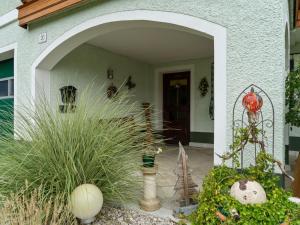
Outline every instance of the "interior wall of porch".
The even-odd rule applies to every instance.
[[[78,47],[65,57],[51,70],[50,81],[51,103],[53,107],[57,107],[60,103],[60,94],[59,89],[64,86],[69,85],[75,86],[78,90],[78,95],[79,95],[88,88],[92,95],[98,96],[100,97],[106,94],[107,87],[112,83],[118,88],[119,88],[123,85],[125,80],[130,76],[132,76],[132,80],[137,86],[129,92],[131,93],[138,102],[152,102],[150,94],[153,90],[152,83],[152,69],[151,65],[123,56],[115,54],[95,46],[85,44]],[[107,69],[110,68],[114,70],[114,78],[112,81],[107,78]],[[126,86],[120,90],[127,90]]]
[[[156,65],[152,65],[124,56],[116,54],[95,46],[83,44],[62,59],[50,72],[50,101],[53,108],[58,108],[61,103],[59,89],[64,86],[69,85],[75,86],[78,90],[78,96],[88,87],[93,95],[100,96],[106,95],[106,90],[112,81],[107,79],[107,69],[110,68],[114,70],[114,77],[113,82],[116,87],[120,87],[129,76],[132,76],[132,81],[137,85],[130,92],[138,102],[149,102],[154,105],[156,115],[158,115],[158,119],[155,122],[157,131],[162,128],[162,113],[161,108],[155,100],[155,93],[157,92],[155,84],[155,72],[158,68],[167,67],[173,67],[185,65],[193,65],[194,71],[194,79],[191,85],[191,92],[194,92],[191,109],[194,116],[191,119],[191,142],[213,144],[214,123],[209,117],[209,111],[211,80],[211,64],[214,58],[204,58],[167,63]],[[209,84],[209,91],[205,97],[201,97],[198,87],[201,79],[206,77]],[[122,91],[128,88],[123,86]]]

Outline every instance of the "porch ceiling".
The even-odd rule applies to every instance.
[[[162,28],[145,27],[147,28],[133,28],[120,30],[105,34],[95,38],[89,41],[88,44],[103,48],[109,51],[126,56],[151,64],[158,64],[199,58],[212,57],[214,53],[214,43],[212,39],[205,37],[182,31]]]

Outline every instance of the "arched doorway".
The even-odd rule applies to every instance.
[[[39,90],[43,90],[47,97],[51,96],[49,84],[50,71],[61,59],[78,46],[97,36],[103,35],[113,31],[143,26],[144,22],[156,22],[155,26],[167,26],[176,29],[184,30],[191,33],[209,37],[214,40],[214,72],[215,76],[214,87],[215,91],[214,102],[214,110],[215,114],[214,119],[215,124],[214,129],[214,153],[221,154],[227,149],[226,134],[226,120],[227,116],[226,111],[226,91],[227,87],[226,80],[226,29],[218,25],[199,18],[181,14],[168,12],[139,10],[134,11],[118,12],[98,17],[87,21],[75,27],[59,37],[45,49],[32,65],[32,95],[35,99],[39,94]],[[214,157],[214,165],[220,164],[221,160],[217,157]]]

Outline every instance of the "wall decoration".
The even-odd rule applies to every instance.
[[[61,88],[60,89],[62,102],[65,104],[68,103],[72,104],[75,103],[76,99],[76,94],[77,88],[76,88],[73,86],[65,86]]]
[[[74,111],[76,107],[75,105],[76,97],[77,88],[73,86],[65,86],[61,88],[60,87],[61,99],[63,104],[59,106],[60,112],[65,113],[66,113],[69,111]]]
[[[129,76],[125,84],[126,87],[127,85],[128,89],[129,90],[130,90],[136,87],[136,85],[133,81],[132,83],[132,78],[133,77]]]
[[[118,91],[117,87],[112,83],[111,84],[107,89],[107,97],[110,99],[117,95],[117,91]]]
[[[209,115],[211,120],[214,120],[214,63],[212,63],[211,66],[211,96],[209,108]]]
[[[199,88],[201,96],[204,97],[207,95],[209,86],[208,82],[206,78],[207,77],[201,79],[198,89]]]
[[[109,68],[107,71],[107,79],[112,80],[113,80],[114,76],[114,72],[113,69]]]

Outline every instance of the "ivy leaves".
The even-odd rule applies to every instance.
[[[258,154],[256,166],[252,166],[239,172],[234,168],[229,168],[224,165],[214,168],[204,180],[203,190],[199,197],[199,207],[197,213],[192,216],[193,224],[196,225],[207,225],[205,224],[216,225],[222,224],[231,225],[256,225],[260,224],[275,225],[288,221],[293,225],[300,224],[300,207],[288,200],[288,198],[291,194],[278,186],[278,177],[272,173],[272,164],[268,162],[270,156],[263,151]],[[230,196],[229,191],[234,182],[244,179],[255,180],[263,186],[267,194],[268,202],[263,204],[247,205],[242,204]],[[236,209],[240,216],[240,220],[236,221],[231,217],[229,212],[233,209]],[[226,221],[222,223],[216,216],[217,210],[227,217]]]
[[[199,199],[199,207],[197,213],[192,218],[195,225],[209,224],[212,225],[224,224],[229,225],[255,225],[257,224],[274,225],[289,221],[289,224],[300,224],[300,217],[299,215],[300,207],[288,200],[288,198],[292,194],[277,186],[279,183],[279,177],[273,174],[274,165],[277,161],[265,150],[265,146],[263,140],[258,140],[258,136],[264,137],[264,133],[253,124],[243,128],[237,129],[235,134],[233,143],[230,147],[231,151],[221,156],[223,162],[232,158],[234,168],[226,167],[225,163],[221,166],[215,167],[205,179],[203,186],[203,190],[200,194]],[[266,192],[268,201],[264,204],[244,205],[233,198],[229,194],[231,186],[236,182],[242,180],[254,180],[261,184]],[[244,148],[246,144],[259,144],[260,150],[256,157],[255,164],[245,169],[239,169],[239,154]],[[240,220],[236,221],[229,213],[234,209],[240,214]],[[227,217],[225,222],[222,223],[215,213],[220,212]]]

